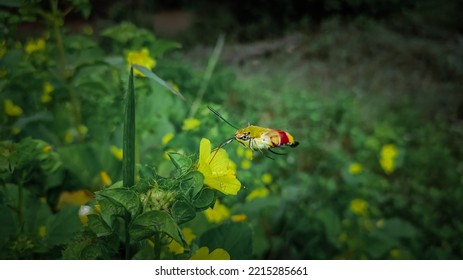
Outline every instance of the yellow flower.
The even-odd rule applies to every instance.
[[[50,94],[54,91],[54,88],[52,84],[48,82],[45,82],[43,86],[43,90],[41,98],[41,102],[43,103],[47,103],[51,101],[52,99]]]
[[[195,118],[186,118],[183,123],[182,130],[187,131],[195,129],[200,125],[200,120],[199,120]]]
[[[111,152],[117,160],[122,161],[123,157],[123,150],[113,145],[111,147]]]
[[[247,220],[247,216],[244,214],[236,214],[238,215],[233,215],[231,216],[231,220],[234,222],[242,222]]]
[[[94,213],[94,209],[90,206],[86,205],[82,205],[79,209],[79,218],[82,224],[87,225],[89,220],[88,215]]]
[[[200,148],[198,165],[197,170],[203,174],[204,178],[204,185],[217,190],[225,194],[236,195],[241,187],[240,181],[236,178],[234,165],[231,160],[229,160],[227,153],[223,148],[216,151],[211,152],[211,144],[208,139],[202,138],[200,144]]]
[[[363,216],[366,215],[368,206],[368,202],[362,199],[353,199],[350,204],[350,210],[355,214],[359,216]]]
[[[45,40],[42,38],[40,38],[36,40],[31,40],[26,43],[25,49],[26,53],[30,54],[35,52],[44,50],[45,48]]]
[[[48,153],[52,150],[52,146],[50,145],[45,145],[42,149],[42,150],[44,153]]]
[[[6,115],[12,117],[16,117],[22,115],[23,111],[21,107],[17,105],[14,104],[12,100],[8,99],[7,99],[5,100],[4,101],[4,110]]]
[[[261,177],[262,182],[265,184],[269,184],[271,183],[273,179],[271,174],[267,173],[264,173]]]
[[[156,64],[156,60],[151,57],[150,56],[149,50],[146,48],[144,48],[138,51],[129,51],[127,55],[127,61],[129,68],[130,68],[132,64],[135,64],[143,66],[149,69],[150,69],[154,68]],[[135,75],[144,76],[139,70],[135,69],[134,68],[134,73]]]
[[[112,184],[112,181],[110,177],[106,171],[101,171],[99,174],[101,181],[102,182],[104,186],[108,186]]]
[[[397,157],[398,153],[397,149],[395,146],[391,144],[387,144],[382,147],[380,154],[380,164],[386,174],[391,174],[395,169],[395,158]]]
[[[262,188],[258,188],[254,190],[246,196],[246,201],[251,201],[257,198],[263,198],[269,195],[269,191],[267,188],[263,187]]]
[[[46,234],[46,226],[43,225],[39,227],[38,232],[39,237],[44,238]]]
[[[58,200],[57,209],[61,209],[69,205],[83,205],[89,201],[92,197],[91,193],[85,190],[80,190],[76,191],[64,191],[60,193]]]
[[[361,173],[363,168],[362,169],[362,165],[356,162],[349,164],[349,173],[354,175],[359,174]]]
[[[209,208],[204,211],[204,213],[208,221],[214,223],[219,223],[229,218],[230,216],[230,212],[228,208],[217,200],[213,208]]]
[[[172,133],[167,133],[162,139],[162,141],[161,139],[163,145],[165,145],[169,142],[174,138],[174,134]]]
[[[253,158],[253,151],[250,149],[246,149],[245,151],[245,155],[244,153],[246,159],[252,160]]]
[[[72,143],[74,139],[74,134],[72,129],[68,129],[70,130],[67,130],[64,136],[64,139],[65,143]]]
[[[181,254],[184,253],[184,247],[177,242],[178,241],[173,240],[169,245],[169,250],[173,253],[177,254]],[[196,238],[196,236],[193,232],[191,228],[190,228],[187,227],[182,229],[183,234],[185,238],[186,243],[189,245],[190,245],[192,241]]]
[[[240,165],[242,169],[246,169],[245,170],[250,168],[251,166],[251,161],[247,160],[243,160]]]
[[[245,148],[241,145],[239,145],[236,150],[237,155],[240,157],[244,156],[245,150]]]
[[[94,207],[94,209],[96,213],[100,213],[101,211],[101,205],[100,204],[96,204]]]
[[[228,252],[222,248],[218,248],[213,251],[209,254],[209,248],[207,247],[201,247],[196,251],[194,255],[190,257],[190,260],[230,260],[230,256]]]

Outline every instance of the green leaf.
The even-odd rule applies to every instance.
[[[214,191],[208,188],[204,188],[198,195],[198,196],[194,198],[193,202],[193,206],[197,208],[197,210],[204,210],[211,206],[215,201],[216,196]]]
[[[185,176],[181,184],[180,183],[180,188],[185,195],[189,195],[191,197],[196,197],[201,190],[203,186],[204,177],[201,172],[197,171],[192,171]]]
[[[325,230],[325,234],[327,238],[330,242],[333,245],[337,247],[340,245],[338,239],[341,229],[341,222],[338,215],[330,208],[324,208],[324,209],[317,211],[316,215],[315,215],[320,222],[324,225]]]
[[[10,237],[14,236],[17,232],[16,223],[15,223],[13,214],[11,209],[6,206],[2,205],[0,205],[0,219],[1,223],[0,230],[0,247],[8,241]]]
[[[68,242],[73,238],[75,233],[76,233],[81,229],[82,225],[78,215],[79,206],[68,206],[59,212],[55,215],[51,217],[46,227],[46,234],[44,238],[44,242],[50,246],[54,246],[64,244]]]
[[[181,200],[177,200],[173,205],[171,209],[171,212],[174,219],[177,223],[177,224],[181,224],[191,220],[195,218],[196,214],[195,209],[190,206],[191,205],[186,202]]]
[[[248,224],[242,223],[231,223],[229,224],[224,224],[206,231],[200,238],[200,247],[207,246],[211,252],[217,248],[225,249],[230,255],[232,259],[250,259],[252,256],[252,232]]]
[[[148,78],[156,82],[170,91],[183,100],[186,101],[186,99],[180,92],[175,89],[168,83],[158,76],[148,69],[142,66],[134,64],[132,64],[132,67],[135,68],[145,75]]]
[[[162,232],[168,235],[176,241],[186,246],[181,230],[169,214],[165,212],[161,211],[148,211],[138,216],[132,223],[130,227],[130,235],[133,240],[138,241],[145,239],[152,236],[156,233]]]
[[[112,232],[110,227],[104,222],[100,216],[93,214],[87,215],[88,219],[88,226],[98,237],[110,235]]]
[[[114,204],[125,209],[133,217],[139,212],[141,207],[141,203],[137,195],[134,191],[123,188],[115,188],[113,189],[107,189],[97,192],[97,195],[104,197],[110,200]]]
[[[172,162],[179,172],[182,174],[189,170],[191,168],[192,164],[192,160],[187,156],[177,153],[168,153],[169,156]]]
[[[133,67],[130,70],[128,90],[125,107],[124,131],[123,134],[123,183],[126,188],[133,186],[135,183],[135,130],[135,100],[133,76]]]

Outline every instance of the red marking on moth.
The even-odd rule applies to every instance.
[[[289,139],[287,133],[285,131],[281,130],[277,130],[278,133],[280,137],[280,141],[279,143],[280,147],[281,145],[285,145],[289,143]]]

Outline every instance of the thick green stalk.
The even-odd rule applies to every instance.
[[[123,185],[126,189],[132,187],[135,183],[135,107],[134,84],[133,69],[131,66],[129,75],[128,90],[125,102],[125,113],[123,137]],[[130,260],[130,236],[129,231],[132,216],[127,212],[125,216],[125,258]]]
[[[131,68],[129,77],[128,90],[126,97],[125,104],[125,117],[124,121],[123,142],[123,186],[128,188],[134,185],[135,161],[135,99],[134,95],[133,68]]]

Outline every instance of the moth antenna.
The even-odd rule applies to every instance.
[[[228,121],[217,111],[211,107],[209,106],[207,106],[210,111],[212,112],[222,120],[229,125],[234,128],[238,130],[240,129],[236,126],[232,124]]]

